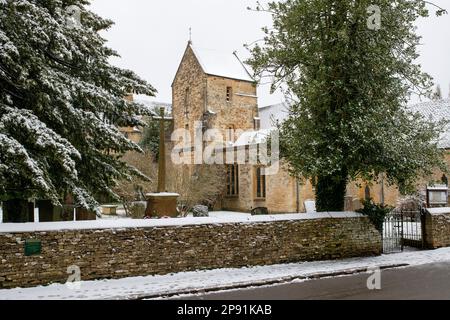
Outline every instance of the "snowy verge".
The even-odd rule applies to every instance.
[[[437,262],[450,261],[450,247],[431,251],[413,251],[375,257],[344,259],[346,260],[309,262],[233,269],[219,269],[203,271],[185,272],[167,275],[123,278],[124,279],[89,281],[80,282],[79,289],[72,289],[64,284],[55,284],[44,287],[6,289],[0,290],[0,299],[10,300],[15,299],[29,299],[33,300],[44,299],[125,299],[151,298],[228,288],[251,286],[255,284],[270,284],[298,279],[316,278],[321,276],[343,273],[347,274],[356,271],[376,267],[408,264],[409,265],[418,265]]]
[[[0,233],[33,232],[58,231],[66,230],[109,229],[141,228],[156,227],[197,225],[231,223],[246,223],[282,221],[290,221],[310,219],[333,218],[342,218],[361,217],[361,214],[350,212],[328,212],[309,214],[302,213],[296,214],[284,214],[257,216],[253,216],[237,212],[212,212],[209,217],[195,217],[158,219],[108,219],[88,221],[49,222],[41,223],[0,223]]]

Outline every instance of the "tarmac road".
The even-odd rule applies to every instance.
[[[409,300],[421,299],[428,300],[450,300],[450,261],[442,263],[437,263],[411,267],[385,270],[381,271],[381,290],[369,290],[367,286],[368,278],[372,275],[367,273],[299,282],[292,282],[263,287],[249,288],[230,291],[226,291],[193,296],[183,299],[198,300],[311,300],[326,300],[345,300],[349,299],[364,300],[392,299]]]

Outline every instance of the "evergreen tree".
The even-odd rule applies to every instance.
[[[158,161],[159,157],[160,128],[160,120],[159,120],[152,117],[147,119],[146,126],[143,131],[143,135],[141,140],[139,144],[143,149],[150,152],[154,158],[155,161]],[[160,107],[153,107],[152,112],[154,116],[159,117],[160,111]],[[170,130],[170,124],[168,121],[164,121],[164,125],[166,134],[167,134],[167,130]]]
[[[117,198],[111,188],[117,180],[141,173],[121,160],[121,156],[128,150],[141,151],[140,147],[129,140],[119,132],[118,127],[145,125],[138,118],[149,111],[142,105],[123,99],[130,92],[152,96],[155,92],[153,87],[128,70],[124,70],[111,65],[108,59],[119,54],[105,46],[106,40],[99,35],[99,31],[108,29],[113,23],[87,10],[88,0],[0,0],[0,201],[34,198],[51,200],[58,205],[66,194],[71,194],[79,206],[93,210],[97,205],[96,196],[102,194]]]
[[[346,184],[353,179],[376,180],[382,172],[389,183],[398,185],[403,193],[412,189],[417,176],[430,173],[436,167],[444,168],[442,153],[437,147],[436,141],[442,129],[442,124],[431,123],[419,115],[409,112],[405,107],[410,93],[430,94],[431,77],[421,71],[420,66],[414,63],[420,38],[415,33],[414,21],[429,14],[424,0],[309,0],[286,0],[279,2],[270,2],[267,7],[258,6],[257,11],[268,11],[273,16],[273,29],[265,28],[264,44],[255,44],[251,49],[252,57],[248,62],[259,76],[274,75],[273,89],[281,83],[286,84],[294,100],[289,116],[281,128],[282,155],[289,162],[292,174],[313,180],[316,187],[317,208],[321,211],[343,211]],[[439,9],[438,15],[445,13],[444,9]]]

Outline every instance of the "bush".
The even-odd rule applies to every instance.
[[[383,229],[383,224],[386,216],[389,212],[393,210],[393,207],[385,205],[379,204],[375,204],[372,199],[368,200],[363,201],[363,208],[355,211],[363,214],[368,216],[370,220],[374,225],[377,230],[381,233],[382,233]]]

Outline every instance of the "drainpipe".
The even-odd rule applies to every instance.
[[[295,178],[296,184],[296,212],[299,213],[300,213],[300,187],[298,178]]]

